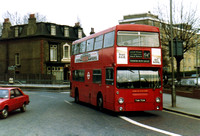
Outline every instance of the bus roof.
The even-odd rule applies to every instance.
[[[102,31],[91,35],[75,41],[74,40],[73,44],[76,44],[89,39],[93,38],[106,33],[116,30],[127,31],[137,31],[152,32],[159,32],[159,28],[154,26],[145,25],[137,24],[120,24]]]

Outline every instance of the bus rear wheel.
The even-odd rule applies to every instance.
[[[101,94],[97,96],[97,109],[100,111],[104,110],[103,109],[103,98]]]

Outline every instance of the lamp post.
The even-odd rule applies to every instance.
[[[172,89],[171,93],[172,103],[172,107],[176,107],[176,94],[174,80],[174,66],[173,55],[174,57],[173,52],[173,35],[172,26],[173,28],[172,23],[172,0],[170,0],[170,26],[171,40],[171,60],[172,74]]]
[[[198,71],[198,44],[196,44],[196,84],[198,88],[198,76],[199,78]],[[197,43],[197,42],[196,41],[196,43]]]

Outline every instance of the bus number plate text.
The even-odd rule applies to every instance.
[[[146,99],[135,99],[135,102],[146,102]]]

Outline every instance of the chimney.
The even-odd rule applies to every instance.
[[[80,22],[76,22],[78,23],[75,23],[75,27],[80,27]]]
[[[28,24],[36,24],[36,21],[35,14],[31,14],[29,15]]]
[[[36,21],[35,14],[31,14],[29,15],[28,24],[27,31],[27,35],[31,35],[35,34],[35,33],[37,29]]]
[[[9,18],[8,18],[4,19],[2,34],[2,38],[9,38],[10,33],[11,31],[10,26],[11,28],[11,22],[10,24]]]
[[[94,28],[91,28],[90,36],[91,35],[95,33],[94,31]]]

